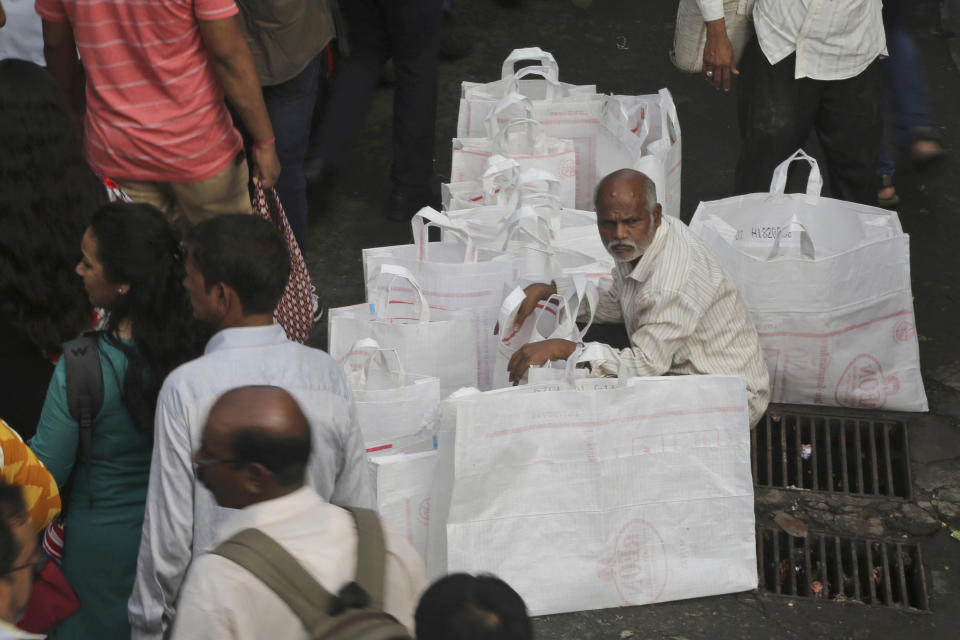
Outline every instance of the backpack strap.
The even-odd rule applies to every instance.
[[[354,507],[345,507],[354,517],[358,535],[358,551],[356,575],[356,581],[369,597],[369,608],[383,610],[386,561],[386,554],[384,534],[378,514],[373,510]]]
[[[91,441],[92,423],[102,407],[104,393],[97,334],[85,334],[63,344],[62,356],[64,360],[68,406],[71,415],[79,424],[79,458],[89,478],[90,470],[92,445]],[[90,506],[93,506],[92,490],[90,496]]]
[[[250,528],[239,532],[213,549],[211,553],[227,558],[245,569],[259,579],[287,604],[308,630],[313,633],[330,618],[326,613],[332,597],[306,570],[291,554],[272,538],[258,529]]]

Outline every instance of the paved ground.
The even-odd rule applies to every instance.
[[[904,202],[899,211],[903,227],[911,235],[913,282],[922,361],[932,413],[907,416],[912,450],[915,500],[907,502],[825,498],[808,492],[758,492],[758,520],[764,521],[774,509],[790,505],[813,528],[843,535],[880,535],[921,543],[933,613],[917,614],[847,603],[795,600],[750,593],[649,606],[577,613],[538,619],[537,630],[540,638],[955,638],[960,636],[960,541],[949,538],[949,529],[960,529],[960,342],[956,319],[960,316],[960,290],[956,279],[960,205],[960,158],[955,154],[934,171],[921,175],[906,166],[897,172],[897,185]],[[601,91],[630,94],[651,93],[666,85],[674,94],[683,131],[683,218],[688,221],[699,202],[728,195],[738,146],[734,96],[718,94],[698,77],[681,74],[671,66],[666,55],[672,42],[674,1],[598,0],[584,10],[565,0],[527,0],[522,9],[508,10],[490,0],[459,0],[458,19],[474,36],[475,52],[465,60],[442,63],[435,168],[440,182],[448,175],[461,80],[490,81],[498,74],[501,61],[512,48],[537,45],[555,54],[563,82],[595,83]],[[325,192],[311,192],[312,214],[307,258],[315,281],[329,306],[342,306],[363,300],[360,248],[409,242],[409,226],[386,221],[379,213],[389,191],[391,92],[385,88],[378,94],[361,139],[345,162],[345,168]],[[950,53],[958,45],[932,33],[935,4],[917,1],[916,35],[927,65],[935,117],[942,126],[948,147],[960,149],[960,76]],[[322,346],[326,327],[320,326],[312,342]],[[819,152],[813,139],[807,150]]]

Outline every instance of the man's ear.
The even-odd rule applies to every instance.
[[[652,211],[652,215],[654,222],[654,228],[659,228],[662,218],[662,208],[659,203],[654,206]]]
[[[218,287],[217,302],[218,312],[222,313],[221,317],[225,317],[236,314],[240,316],[243,316],[242,304],[235,290],[230,286],[220,281],[216,286]]]
[[[242,482],[243,488],[248,494],[256,496],[263,495],[266,488],[267,483],[273,474],[265,466],[260,463],[247,463],[247,471]]]

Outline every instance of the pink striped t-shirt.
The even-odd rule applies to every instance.
[[[233,0],[34,0],[37,13],[46,21],[70,22],[87,78],[84,144],[89,163],[100,174],[122,179],[164,182],[191,182],[209,178],[223,170],[241,149],[241,139],[226,108],[222,88],[212,68],[198,29],[198,21],[229,18],[239,12]]]

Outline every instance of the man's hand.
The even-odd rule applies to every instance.
[[[526,344],[513,354],[508,364],[509,379],[514,385],[518,384],[531,366],[539,366],[549,361],[566,359],[576,351],[576,343],[561,339],[550,339]]]
[[[707,80],[713,84],[717,89],[721,89],[726,92],[730,91],[732,75],[740,75],[735,66],[733,48],[726,31],[724,18],[706,22],[707,34],[703,58],[703,70]]]
[[[553,284],[536,283],[530,285],[524,289],[526,297],[519,307],[513,329],[515,331],[519,330],[525,320],[536,308],[538,302],[549,299],[553,295],[557,294],[557,287]]]
[[[260,179],[263,185],[264,189],[269,189],[275,185],[280,174],[281,168],[274,143],[264,144],[265,145],[254,144],[250,149],[253,166],[253,172],[254,176]]]

